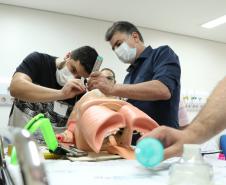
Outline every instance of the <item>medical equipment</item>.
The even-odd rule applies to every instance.
[[[103,58],[101,56],[97,56],[97,58],[93,67],[92,72],[100,71],[99,70],[101,65],[103,61]]]
[[[72,146],[68,146],[61,144],[59,144],[57,140],[54,132],[49,119],[44,117],[44,115],[43,114],[39,114],[33,118],[25,125],[24,129],[28,130],[31,134],[32,134],[39,129],[40,129],[41,132],[47,146],[50,152],[59,155],[64,155],[72,157],[77,157],[89,155],[87,154],[89,153],[79,150]],[[13,148],[11,158],[11,164],[17,164],[17,157],[15,148]]]
[[[181,160],[173,165],[171,166],[169,174],[170,176],[169,181],[169,185],[191,185],[189,184],[196,185],[212,185],[212,181],[213,171],[212,166],[204,161],[202,157],[200,147],[199,145],[191,144],[184,144],[183,154]]]
[[[0,159],[1,176],[0,179],[1,184],[6,185],[14,185],[18,182],[14,182],[9,172],[8,167],[5,156],[3,150],[4,150],[2,142],[2,137],[7,138],[10,142],[14,144],[16,149],[18,153],[17,158],[18,156],[18,161],[22,176],[22,183],[25,185],[48,185],[48,183],[46,173],[37,147],[34,141],[31,140],[29,132],[25,130],[23,130],[16,128],[11,129],[1,128],[0,131],[1,146]]]
[[[143,165],[143,166],[148,167],[153,167],[159,164],[163,159],[164,158],[163,153],[163,147],[159,140],[152,138],[144,138],[136,145],[135,154],[137,161]]]
[[[220,138],[220,149],[221,149],[223,154],[224,154],[225,157],[226,155],[226,135],[222,135]]]

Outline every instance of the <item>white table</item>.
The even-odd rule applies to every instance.
[[[161,170],[153,170],[147,169],[143,167],[134,160],[116,160],[97,162],[78,162],[80,161],[73,162],[65,160],[47,160],[44,162],[48,178],[49,184],[52,185],[76,185],[74,184],[83,185],[143,185],[167,185],[168,183],[169,173],[169,169]],[[213,165],[214,173],[214,177],[213,179],[214,185],[226,185],[226,161],[221,161],[214,158],[209,158],[208,162]],[[17,185],[21,185],[18,175],[19,171],[18,166],[14,166],[10,165],[9,169],[14,179],[17,179]],[[166,162],[160,167],[165,167],[172,163],[176,161],[176,158]]]

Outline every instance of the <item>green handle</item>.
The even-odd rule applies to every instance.
[[[43,114],[38,114],[38,115],[34,117],[25,125],[24,129],[28,130],[32,135],[37,129],[41,129],[40,130],[43,136],[47,146],[49,150],[54,151],[56,150],[58,146],[58,142],[56,138],[55,134],[50,121],[47,117],[46,119]],[[15,147],[14,146],[12,151],[11,158],[11,164],[17,164],[17,160]]]

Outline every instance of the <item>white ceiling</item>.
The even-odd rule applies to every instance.
[[[221,16],[226,15],[226,0],[136,0],[111,0],[113,1],[105,0],[0,0],[0,3],[25,7],[43,10],[51,11],[97,19],[109,21],[127,20],[132,22],[138,26],[169,32],[197,37],[220,42],[226,43],[226,24],[217,27],[212,29],[207,29],[200,27],[201,24]]]

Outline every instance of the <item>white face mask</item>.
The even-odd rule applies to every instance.
[[[70,71],[67,66],[66,64],[62,69],[58,70],[60,69],[57,69],[56,74],[56,78],[57,82],[60,86],[64,86],[67,82],[69,80],[74,78],[74,76]]]
[[[136,52],[136,48],[130,48],[126,42],[123,42],[119,47],[115,49],[115,52],[118,57],[122,62],[127,63],[132,63],[135,59],[137,50]]]

